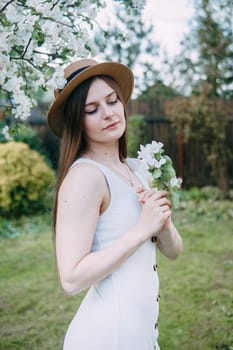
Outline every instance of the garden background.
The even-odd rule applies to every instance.
[[[161,350],[233,350],[233,301],[232,296],[233,248],[232,244],[233,222],[233,63],[233,6],[230,0],[193,0],[194,17],[190,25],[190,31],[181,44],[181,52],[171,60],[164,53],[164,70],[162,76],[153,57],[161,54],[159,47],[152,39],[153,23],[144,23],[140,1],[113,1],[114,6],[111,21],[104,27],[91,25],[93,13],[85,10],[80,1],[55,2],[39,1],[29,3],[25,1],[4,1],[0,7],[1,38],[2,42],[0,66],[0,100],[1,104],[0,123],[1,132],[0,137],[0,277],[1,281],[0,298],[0,350],[50,350],[61,349],[65,331],[86,292],[71,297],[65,295],[60,286],[57,275],[52,230],[51,214],[59,148],[59,140],[51,134],[47,127],[45,118],[52,96],[34,69],[44,75],[56,73],[51,62],[60,63],[74,54],[74,47],[69,47],[64,50],[57,47],[55,52],[45,40],[66,42],[69,31],[89,53],[90,49],[81,34],[82,26],[74,26],[80,12],[86,15],[81,18],[92,33],[92,42],[100,58],[120,61],[141,72],[135,79],[135,95],[128,107],[128,137],[129,155],[135,157],[140,144],[148,143],[154,139],[164,143],[166,153],[171,156],[178,175],[183,178],[182,198],[179,208],[174,210],[173,218],[184,240],[184,252],[178,260],[171,262],[159,254],[158,265],[161,287],[159,330]],[[43,61],[47,52],[49,57],[47,62],[38,60],[39,51],[45,42],[48,52],[43,47]],[[31,29],[19,27],[16,21],[26,27],[34,16],[39,16]],[[16,120],[12,114],[18,108],[18,115],[25,116],[24,121]],[[44,16],[43,12],[47,5],[54,17]],[[51,24],[59,26],[59,35],[54,39],[54,28]],[[27,107],[34,98],[38,105],[32,109]],[[94,1],[97,11],[101,11],[101,1]],[[26,35],[30,34],[28,40],[22,41],[20,30]],[[39,84],[43,87],[33,91],[33,85]],[[69,19],[74,27],[67,25]],[[38,46],[29,47],[37,42]],[[31,109],[30,116],[25,114]]]

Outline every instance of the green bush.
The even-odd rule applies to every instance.
[[[207,186],[203,187],[191,187],[189,190],[183,191],[183,199],[187,201],[191,200],[199,202],[199,201],[204,200],[218,200],[223,199],[223,196],[221,191],[218,187],[212,186]]]
[[[204,187],[193,187],[188,190],[182,190],[181,202],[179,208],[180,212],[185,211],[187,217],[180,218],[181,221],[192,220],[197,220],[201,217],[204,217],[210,221],[215,220],[233,220],[233,211],[232,198],[230,199],[232,195],[232,191],[230,191],[228,200],[224,199],[221,191],[218,187],[210,186],[206,186]]]
[[[137,152],[139,149],[140,144],[144,144],[146,143],[145,130],[145,124],[144,117],[141,115],[133,115],[128,117],[127,125],[128,131],[128,153],[130,157],[137,157]]]
[[[25,143],[33,150],[35,150],[42,155],[45,159],[49,166],[51,166],[51,161],[49,157],[48,153],[43,144],[42,139],[39,135],[38,132],[28,125],[20,124],[21,123],[17,123],[10,126],[9,129],[8,133],[11,139],[17,142],[21,142]],[[6,136],[3,131],[6,126],[7,128],[7,124],[3,121],[0,121],[0,143],[4,143],[9,142],[9,140]]]
[[[31,150],[27,144],[20,142],[11,141],[9,142],[0,144],[0,215],[8,217],[37,212],[45,209],[48,201],[49,186],[51,185],[54,180],[54,172],[46,163],[41,155],[37,151]]]

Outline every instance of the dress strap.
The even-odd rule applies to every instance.
[[[70,168],[71,169],[76,165],[82,163],[87,163],[95,165],[96,167],[100,169],[104,177],[106,184],[108,188],[109,193],[111,193],[110,187],[109,176],[107,172],[106,167],[99,163],[93,160],[86,158],[82,157],[73,162]]]
[[[133,158],[127,158],[126,161],[131,170],[133,171],[144,187],[145,189],[149,190],[150,188],[148,180],[148,175],[141,164],[140,160]],[[102,172],[104,176],[109,188],[112,177],[112,171],[102,164],[88,158],[86,158],[82,157],[78,159],[71,165],[70,169],[77,164],[82,163],[87,163],[92,164],[98,167]],[[116,176],[115,173],[114,176]]]
[[[78,159],[73,162],[70,168],[70,169],[74,167],[76,164],[83,163],[87,163],[95,165],[101,170],[102,170],[103,173],[105,173],[106,167],[100,163],[97,162],[88,158],[86,158],[82,157]]]

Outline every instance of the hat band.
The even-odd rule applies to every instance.
[[[91,66],[85,66],[81,68],[77,70],[76,70],[66,78],[67,82],[67,83],[73,79],[73,78],[84,70],[90,67]]]
[[[66,78],[66,83],[62,89],[57,89],[57,92],[60,93],[61,93],[61,92],[73,78],[84,70],[85,70],[91,66],[85,66],[81,68],[77,70],[76,70],[72,73]]]

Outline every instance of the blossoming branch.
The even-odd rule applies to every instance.
[[[0,9],[0,91],[2,96],[1,103],[1,108],[10,109],[12,114],[17,118],[24,120],[29,117],[31,109],[36,103],[34,97],[39,88],[50,91],[57,87],[58,89],[64,86],[63,72],[62,65],[74,57],[88,56],[92,51],[93,41],[91,33],[96,22],[96,13],[102,9],[105,5],[105,0],[84,0],[80,1],[68,0],[64,1],[44,0],[26,0],[22,1],[8,0],[1,0]],[[134,6],[139,8],[143,8],[143,0],[120,0],[126,6]]]
[[[179,204],[180,194],[180,190],[182,179],[176,177],[176,173],[171,159],[169,156],[164,154],[163,143],[154,141],[153,140],[151,144],[141,145],[138,153],[138,158],[141,160],[144,167],[149,174],[151,181],[151,186],[156,188],[159,190],[167,190],[170,194],[173,207],[177,208]]]

